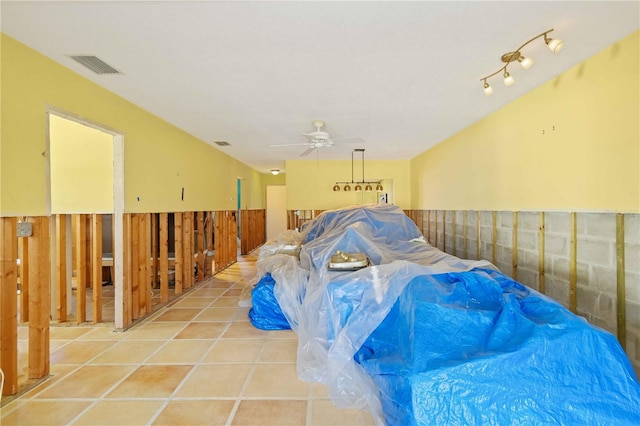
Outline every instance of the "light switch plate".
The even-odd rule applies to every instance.
[[[32,236],[32,224],[30,223],[25,222],[21,222],[17,224],[17,236],[20,237],[28,237]]]

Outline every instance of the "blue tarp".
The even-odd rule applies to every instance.
[[[640,424],[640,387],[628,359],[613,335],[589,324],[549,298],[508,278],[486,261],[466,261],[447,254],[425,242],[416,226],[399,208],[392,206],[360,206],[323,213],[303,229],[305,243],[300,253],[300,262],[288,262],[273,269],[276,297],[283,312],[298,334],[298,375],[301,379],[325,384],[333,403],[340,407],[369,409],[378,424]],[[333,272],[326,269],[330,258],[336,250],[365,252],[373,265],[355,272]]]
[[[273,291],[275,282],[270,273],[266,273],[260,280],[253,289],[251,294],[252,298],[252,307],[248,314],[251,323],[257,328],[265,330],[276,330],[291,329],[291,328],[283,313],[275,296]]]
[[[356,359],[374,379],[379,389],[386,422],[391,425],[454,424],[501,425],[510,424],[619,425],[640,425],[640,392],[632,368],[616,339],[609,333],[593,327],[558,304],[530,290],[498,272],[479,269],[468,272],[415,277],[404,290],[385,319],[368,338],[356,355]]]

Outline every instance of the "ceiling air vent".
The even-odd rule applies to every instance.
[[[82,65],[88,68],[92,71],[97,74],[120,74],[120,72],[114,68],[104,62],[100,59],[95,56],[83,55],[71,55],[70,57]]]
[[[230,146],[230,144],[228,142],[224,141],[215,141],[214,143],[220,146]]]

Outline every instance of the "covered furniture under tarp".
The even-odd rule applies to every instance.
[[[300,257],[278,254],[262,257],[258,263],[260,278],[268,274],[281,314],[298,334],[298,374],[301,379],[326,384],[331,399],[338,407],[368,409],[379,424],[404,425],[423,424],[640,424],[640,386],[628,359],[613,335],[589,324],[553,300],[505,276],[488,262],[463,260],[447,254],[428,244],[412,221],[396,206],[379,205],[354,207],[324,212],[302,229]],[[355,271],[332,271],[327,266],[336,252],[365,254],[371,265]]]

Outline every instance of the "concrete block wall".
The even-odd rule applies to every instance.
[[[484,259],[494,263],[502,272],[533,289],[540,291],[540,267],[544,272],[544,293],[568,308],[570,307],[571,254],[572,240],[570,212],[544,212],[544,264],[540,264],[540,234],[541,224],[539,212],[518,212],[515,217],[513,212],[424,210],[422,214],[422,229],[429,242],[441,250],[461,258],[474,259]],[[595,325],[617,335],[617,266],[616,243],[616,213],[601,213],[579,212],[576,216],[576,313]],[[640,214],[624,214],[625,268],[626,351],[638,375],[640,376]],[[514,228],[517,239],[517,255],[514,268]],[[478,254],[478,228],[480,241]],[[514,227],[514,217],[518,224]]]

